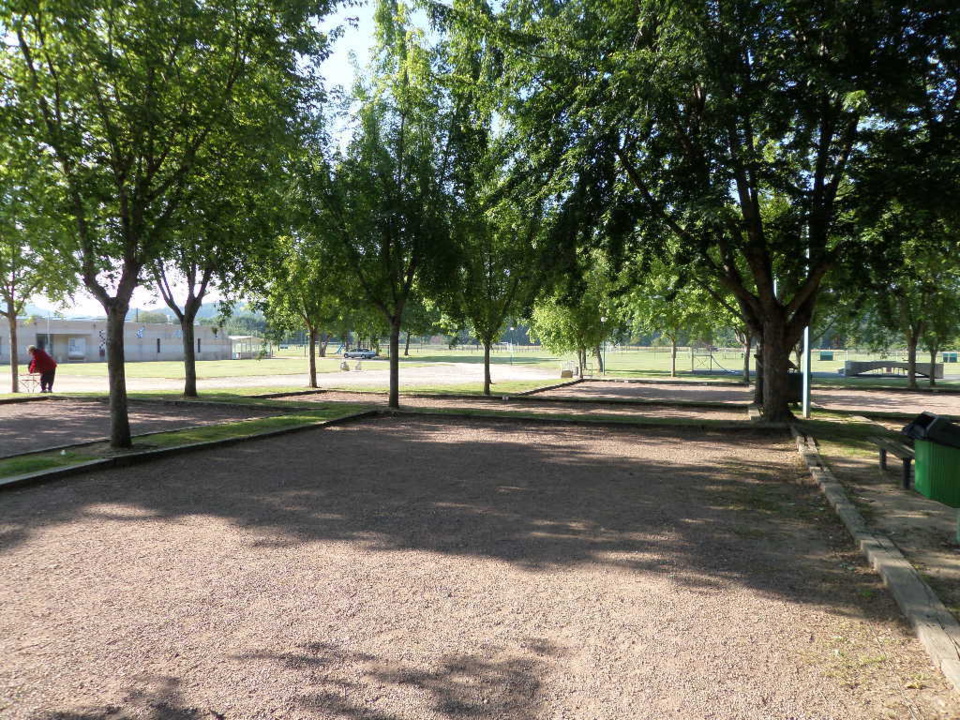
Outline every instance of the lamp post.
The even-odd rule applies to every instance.
[[[515,327],[510,325],[510,334],[511,332],[510,339],[511,337],[510,344],[510,364],[513,365],[513,360],[515,337]]]

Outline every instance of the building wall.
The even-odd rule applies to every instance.
[[[28,345],[43,346],[59,363],[80,362],[105,362],[106,320],[23,319],[18,321],[18,357],[21,364],[29,363]],[[127,322],[124,327],[124,343],[125,357],[128,362],[157,361],[183,361],[182,333],[179,324],[151,324]],[[222,360],[231,358],[231,343],[228,337],[211,326],[195,325],[196,360]],[[10,364],[10,340],[8,331],[0,334],[0,363]]]

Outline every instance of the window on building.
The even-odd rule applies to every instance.
[[[197,338],[197,352],[198,354],[201,353],[201,338]]]
[[[156,343],[157,351],[158,355],[161,351],[161,342],[160,338],[157,338]]]

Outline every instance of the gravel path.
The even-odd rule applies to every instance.
[[[960,709],[871,572],[864,568],[816,489],[804,482],[791,442],[741,435],[733,446],[720,434],[532,425],[508,422],[386,418],[172,458],[147,465],[4,493],[0,499],[0,715],[11,720],[229,720],[501,718],[510,720],[711,718],[821,720],[956,718]]]
[[[57,446],[81,443],[108,437],[110,432],[109,405],[105,402],[54,398],[49,400],[18,403],[0,404],[0,457],[8,456]],[[129,416],[132,433],[136,434],[218,423],[229,420],[238,420],[282,414],[283,410],[247,406],[129,401]]]

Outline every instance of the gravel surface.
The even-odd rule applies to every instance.
[[[567,398],[579,398],[591,400],[632,400],[678,402],[708,402],[748,404],[753,401],[753,388],[678,382],[667,383],[647,382],[619,382],[588,381],[536,394],[534,397]],[[863,411],[909,413],[932,412],[960,417],[960,393],[895,390],[871,390],[852,388],[827,389],[814,387],[811,400],[817,408],[850,412]]]
[[[576,398],[599,401],[619,401],[630,400],[674,402],[705,402],[747,405],[753,402],[753,388],[724,385],[714,386],[706,384],[674,382],[672,383],[587,381],[535,394],[535,397],[562,398]]]
[[[813,401],[828,410],[915,413],[926,411],[960,417],[960,393],[943,393],[919,391],[873,390],[843,389],[815,389]]]
[[[626,406],[622,404],[579,402],[538,402],[539,393],[528,397],[514,398],[507,402],[500,398],[436,397],[401,397],[400,408],[477,410],[504,413],[535,413],[539,415],[562,415],[570,417],[587,417],[606,416],[668,420],[679,419],[746,422],[748,418],[746,411],[741,409],[708,409],[652,404]],[[311,395],[293,395],[276,398],[300,402],[324,402],[364,403],[380,406],[387,406],[388,394],[360,393],[329,391]]]
[[[361,719],[404,720],[439,718],[601,719],[725,718],[777,720],[942,719],[959,717],[957,703],[813,486],[806,482],[789,440],[695,432],[526,425],[521,422],[453,421],[402,417],[311,431],[0,494],[0,715],[11,720]]]
[[[101,439],[110,436],[109,406],[106,401],[62,399],[56,398],[42,401],[0,404],[0,457]],[[225,421],[282,414],[283,410],[247,406],[129,401],[129,416],[132,434],[136,434],[218,423]]]

